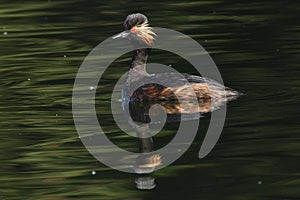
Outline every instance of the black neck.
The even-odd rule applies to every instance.
[[[144,49],[138,49],[133,51],[132,61],[131,65],[131,69],[138,69],[136,70],[140,71],[146,72],[146,64],[149,52],[150,52],[150,49],[146,48],[142,48]]]

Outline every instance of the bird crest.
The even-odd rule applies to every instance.
[[[153,28],[149,26],[150,25],[146,22],[144,22],[144,23],[133,26],[130,30],[130,32],[135,33],[140,39],[148,45],[150,46],[152,45],[154,41],[157,36],[153,31]]]

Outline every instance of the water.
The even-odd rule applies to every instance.
[[[159,1],[145,2],[111,1],[107,2],[74,0],[70,1],[2,1],[0,7],[0,50],[1,106],[0,181],[0,199],[7,199],[178,199],[300,199],[299,158],[299,99],[300,95],[299,82],[300,25],[300,3],[295,1],[245,1],[239,0],[217,1]],[[120,31],[122,22],[126,15],[138,11],[147,15],[152,25],[177,30],[192,37],[205,47],[219,67],[225,84],[247,94],[235,101],[228,104],[227,119],[221,137],[213,151],[204,159],[198,159],[198,152],[209,122],[209,113],[202,119],[198,135],[189,149],[180,159],[170,166],[150,174],[157,185],[155,189],[147,192],[136,189],[135,181],[142,176],[119,172],[102,165],[87,152],[77,135],[73,121],[71,100],[73,83],[78,69],[83,60],[90,50],[106,38]],[[121,147],[135,152],[138,147],[135,140],[123,134],[113,122],[110,109],[110,91],[122,73],[127,71],[130,60],[129,53],[111,67],[97,89],[96,108],[107,119],[100,122],[113,141]],[[182,60],[154,52],[151,61],[162,61],[183,72],[189,73],[193,72]],[[168,124],[163,131],[154,140],[158,148],[162,147],[172,139],[177,124]]]

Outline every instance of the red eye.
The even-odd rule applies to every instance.
[[[132,27],[130,31],[131,33],[135,33],[136,31],[136,27]]]

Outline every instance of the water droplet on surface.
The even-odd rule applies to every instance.
[[[94,86],[90,86],[89,89],[90,90],[94,90],[96,88]]]
[[[96,175],[96,171],[92,171],[92,175]]]

